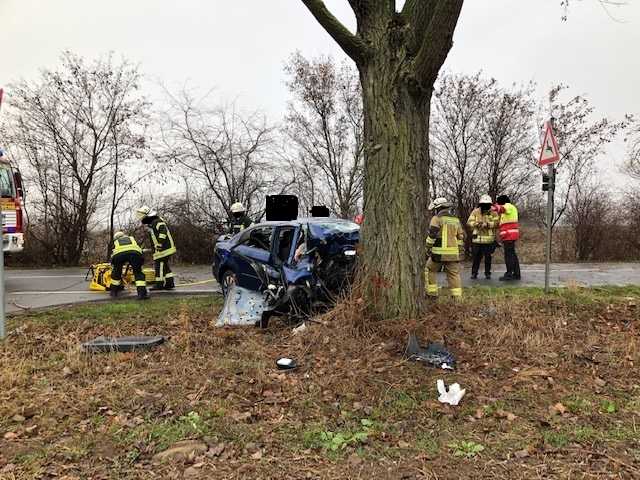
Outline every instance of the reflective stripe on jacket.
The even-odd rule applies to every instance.
[[[489,211],[483,215],[481,208],[475,208],[472,212],[468,220],[467,225],[473,229],[472,236],[472,242],[478,244],[491,244],[495,242],[495,234],[499,219],[498,215],[495,212]],[[479,227],[483,223],[488,224],[488,227]]]
[[[173,239],[165,222],[162,218],[156,216],[148,225],[148,227],[151,239],[154,246],[155,253],[153,255],[154,260],[167,257],[176,253],[176,248]]]
[[[429,233],[426,241],[427,247],[431,249],[432,258],[436,261],[448,262],[449,261],[459,261],[459,248],[463,245],[464,237],[464,231],[459,219],[446,211],[432,217],[430,224]]]
[[[515,241],[519,239],[518,209],[511,203],[507,203],[504,205],[496,205],[495,210],[500,216],[500,225],[499,229],[500,233],[500,239],[503,241]]]
[[[136,252],[142,255],[142,250],[133,237],[129,236],[121,237],[114,241],[114,247],[112,251],[112,257],[118,254],[128,252]]]

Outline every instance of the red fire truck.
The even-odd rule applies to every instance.
[[[0,206],[3,216],[3,249],[6,254],[10,254],[22,252],[24,245],[24,228],[22,204],[23,194],[22,179],[19,171],[13,168],[8,158],[0,147]]]

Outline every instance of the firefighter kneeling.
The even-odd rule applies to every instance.
[[[133,237],[125,235],[122,231],[114,233],[114,246],[111,258],[112,268],[110,290],[111,297],[117,297],[118,293],[123,290],[122,279],[122,275],[125,264],[129,264],[133,270],[137,292],[137,299],[142,300],[149,299],[146,287],[145,276],[142,269],[144,262],[144,258],[142,250]]]
[[[462,286],[460,272],[460,256],[459,249],[463,246],[464,232],[459,219],[452,213],[452,205],[444,198],[437,198],[428,207],[434,214],[431,220],[428,236],[426,240],[428,258],[426,270],[426,287],[428,296],[437,297],[438,289],[436,275],[442,265],[447,275],[449,290],[452,297],[457,298],[462,298]]]

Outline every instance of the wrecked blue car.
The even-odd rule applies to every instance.
[[[265,309],[259,325],[265,327],[272,315],[286,315],[298,319],[334,303],[337,297],[342,294],[352,281],[357,261],[356,247],[359,240],[359,226],[351,221],[327,218],[307,218],[283,222],[266,222],[255,225],[230,238],[222,237],[216,243],[214,253],[213,274],[220,285],[226,298],[232,290],[236,303],[249,302],[255,311],[256,304]],[[243,291],[259,297],[248,300],[238,293]]]

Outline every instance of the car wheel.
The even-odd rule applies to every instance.
[[[221,280],[221,287],[223,295],[226,296],[228,291],[230,287],[237,284],[237,280],[236,276],[234,272],[230,270],[226,270],[223,274]]]

